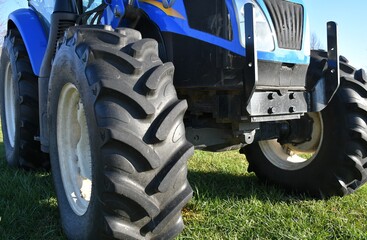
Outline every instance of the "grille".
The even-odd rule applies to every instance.
[[[63,37],[65,32],[68,28],[73,26],[75,25],[75,21],[67,20],[60,20],[58,24],[56,41],[57,40],[59,40]],[[54,47],[54,54],[53,54],[55,57],[57,45],[57,41]]]
[[[60,20],[58,25],[57,38],[58,39],[62,38],[64,36],[64,32],[70,27],[74,26],[75,25],[75,21],[69,20]]]
[[[294,3],[283,0],[265,0],[266,5],[270,13],[275,28],[278,41],[278,46],[281,48],[299,50],[302,48],[303,27],[304,15],[303,6],[299,4]]]

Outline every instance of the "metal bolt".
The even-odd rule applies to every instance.
[[[290,114],[291,113],[294,113],[296,110],[297,109],[293,106],[292,105],[289,109]]]
[[[294,93],[290,93],[289,95],[289,99],[293,100],[294,98],[295,100],[295,94]]]
[[[120,18],[122,14],[121,13],[120,8],[117,6],[115,7],[113,13],[114,11],[114,15],[116,18]]]
[[[274,94],[273,93],[269,93],[268,96],[268,100],[273,100],[274,98]]]
[[[268,110],[268,114],[272,114],[276,112],[274,111],[277,110],[273,107],[270,107]]]

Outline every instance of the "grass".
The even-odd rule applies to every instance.
[[[0,239],[8,240],[23,239],[65,239],[59,225],[59,218],[56,198],[53,189],[51,175],[48,173],[32,173],[14,169],[8,167],[5,160],[2,139],[0,134],[0,157],[1,155],[0,164]]]
[[[178,239],[367,239],[367,188],[362,188],[356,193],[343,198],[336,197],[326,201],[309,199],[305,196],[295,195],[289,195],[280,189],[263,185],[259,183],[254,175],[246,173],[247,163],[244,157],[233,151],[219,154],[196,151],[195,155],[189,162],[189,173],[188,177],[194,190],[194,199],[183,209],[183,214],[186,225],[185,229]],[[0,174],[0,239],[65,239],[60,228],[56,199],[52,187],[52,180],[49,173],[30,173],[12,169],[6,166],[3,153],[1,149]]]
[[[256,177],[252,174],[246,173],[247,163],[244,157],[236,152],[228,152],[219,154],[200,152],[196,152],[195,156],[189,161],[189,179],[196,195],[184,210],[184,217],[186,224],[186,230],[180,235],[179,239],[367,239],[367,188],[363,187],[354,194],[342,198],[337,197],[327,200],[318,200],[310,199],[305,196],[291,195],[278,188],[266,186],[258,182]]]

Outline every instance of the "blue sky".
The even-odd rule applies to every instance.
[[[339,53],[348,58],[353,65],[359,68],[364,67],[367,71],[367,0],[351,0],[347,1],[343,0],[304,0],[305,6],[309,16],[311,32],[315,33],[321,41],[323,47],[326,48],[326,21],[334,21],[338,23],[339,29]],[[2,9],[0,17],[1,22],[5,21],[8,14],[10,12],[18,7],[18,5],[27,6],[27,0],[6,0]]]
[[[27,0],[2,0],[4,1],[0,1],[1,3],[0,7],[1,9],[0,20],[1,26],[2,28],[4,26],[3,23],[6,23],[7,18],[10,12],[11,12],[17,9],[18,8],[25,7],[29,6],[27,4]],[[0,44],[2,45],[3,40],[3,36],[0,36]],[[3,29],[1,28],[0,31],[1,32],[3,32]]]
[[[351,64],[359,68],[363,67],[367,71],[367,0],[351,0],[347,1],[341,0],[304,0],[305,5],[308,12],[311,31],[317,35],[321,41],[324,48],[326,48],[326,21],[334,21],[338,23],[339,31],[339,54],[343,55],[348,58]]]

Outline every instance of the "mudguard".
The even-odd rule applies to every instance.
[[[33,71],[35,75],[39,76],[41,66],[44,55],[46,50],[47,44],[47,36],[40,20],[36,13],[32,9],[28,8],[29,9],[20,9],[13,12],[9,15],[8,21],[14,23],[21,35],[26,47],[27,51],[29,55]]]

